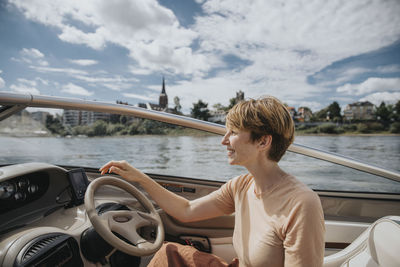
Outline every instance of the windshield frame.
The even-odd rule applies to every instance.
[[[141,118],[154,120],[181,126],[204,131],[220,135],[224,135],[226,131],[225,126],[218,124],[178,115],[159,111],[149,110],[137,107],[119,104],[101,102],[70,98],[25,94],[19,94],[7,92],[0,92],[0,105],[2,105],[0,112],[0,121],[27,107],[51,108],[66,109],[72,109],[94,111],[133,116]],[[395,181],[400,182],[400,173],[393,171],[384,169],[355,159],[310,147],[294,143],[288,147],[288,151],[340,165]]]

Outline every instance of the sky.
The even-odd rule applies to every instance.
[[[0,91],[6,91],[77,98],[109,102],[122,101],[134,104],[147,102],[158,103],[162,80],[165,76],[169,107],[174,108],[174,97],[178,96],[184,113],[189,113],[194,103],[200,99],[208,104],[209,108],[218,103],[227,106],[230,100],[240,90],[244,92],[246,98],[258,98],[264,95],[272,95],[293,107],[307,106],[316,112],[336,100],[344,108],[347,104],[359,101],[369,101],[378,106],[381,102],[394,103],[400,100],[400,0],[288,0],[284,1],[270,0],[87,0],[0,0]]]

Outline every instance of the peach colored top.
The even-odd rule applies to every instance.
[[[255,193],[253,176],[249,173],[230,180],[218,190],[208,196],[214,199],[218,208],[226,214],[235,213],[235,227],[233,237],[233,245],[239,260],[240,266],[305,266],[309,267],[322,266],[324,253],[324,239],[325,229],[323,212],[318,195],[301,182],[289,175],[269,190],[257,195]]]

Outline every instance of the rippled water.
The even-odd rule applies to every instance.
[[[221,137],[217,136],[194,137],[190,136],[132,136],[131,137],[77,138],[32,137],[30,138],[0,137],[0,164],[17,163],[35,161],[66,165],[71,165],[91,167],[99,167],[106,162],[113,159],[117,160],[124,159],[145,172],[189,177],[195,178],[225,181],[246,171],[243,167],[231,166],[227,163],[226,149],[220,143]],[[280,164],[284,169],[315,189],[362,191],[370,192],[375,191],[400,193],[400,184],[329,163],[288,152],[284,157]],[[297,143],[348,156],[381,167],[400,172],[400,138],[396,136],[297,136],[295,142]]]

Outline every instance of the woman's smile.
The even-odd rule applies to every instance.
[[[227,153],[228,157],[232,157],[235,151],[234,149],[227,147]]]

